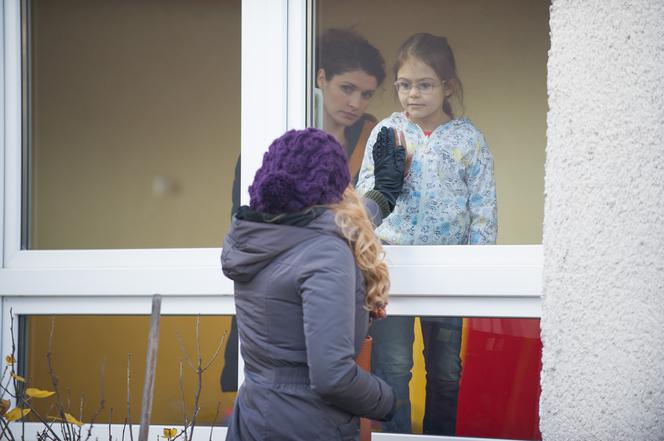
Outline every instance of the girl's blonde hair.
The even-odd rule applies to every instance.
[[[365,293],[365,308],[381,317],[384,313],[384,309],[388,302],[388,294],[390,285],[388,269],[384,259],[384,252],[380,242],[374,233],[374,226],[367,216],[364,205],[353,188],[349,186],[345,191],[342,200],[338,203],[330,206],[335,215],[335,220],[340,229],[342,234],[348,241],[351,248],[357,265],[363,274],[366,286]]]

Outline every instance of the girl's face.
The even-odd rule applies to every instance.
[[[325,116],[327,121],[337,125],[347,127],[352,125],[365,113],[370,100],[373,96],[378,85],[376,78],[361,70],[354,70],[335,75],[327,81],[324,69],[320,69],[317,74],[317,85],[322,90]],[[325,127],[326,131],[332,127]]]
[[[409,119],[417,124],[425,130],[432,130],[442,123],[447,122],[450,118],[443,110],[443,102],[452,92],[439,77],[431,67],[419,59],[411,56],[403,64],[399,69],[397,75],[397,83],[402,83],[411,86],[409,91],[399,90],[397,93],[401,104]]]

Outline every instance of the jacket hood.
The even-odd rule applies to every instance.
[[[259,272],[279,255],[299,244],[322,234],[339,235],[332,211],[325,209],[319,211],[306,222],[300,218],[292,225],[288,218],[282,224],[283,219],[270,218],[248,210],[241,211],[234,217],[229,231],[225,237],[221,257],[222,270],[225,276],[237,282],[247,282],[252,280],[255,276]]]

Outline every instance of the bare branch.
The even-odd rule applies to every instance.
[[[221,337],[218,345],[212,357],[208,363],[207,363],[203,369],[203,371],[206,371],[215,360],[219,354],[225,340],[227,336],[228,331],[226,329]]]
[[[105,388],[104,390],[105,368],[106,359],[104,356],[100,370],[100,401],[98,406],[90,421],[85,441],[89,440],[92,434],[92,430],[97,418],[101,413],[105,407]]]
[[[84,417],[83,416],[83,412],[85,400],[85,394],[83,393],[82,392],[80,400],[79,415],[79,421],[83,421]],[[77,440],[80,441],[81,437],[82,429],[82,427],[78,427],[78,429]]]
[[[46,419],[34,408],[30,402],[21,397],[20,400],[20,407],[22,408],[26,407],[30,409],[31,413],[42,423],[49,432],[53,435],[54,439],[59,440],[60,438],[55,432],[52,428],[52,425],[48,423]],[[52,404],[49,408],[49,412],[52,407]],[[25,437],[23,433],[23,440]],[[22,420],[26,420],[23,417]],[[0,439],[2,439],[1,435]]]
[[[15,441],[15,439],[7,421],[2,418],[0,418],[0,425],[1,425],[3,429],[1,435],[0,433],[0,437],[6,433],[10,441]]]
[[[196,322],[195,333],[195,337],[197,356],[197,368],[200,370],[202,363],[201,347],[200,342],[200,323],[201,317],[199,313],[197,316]]]
[[[121,441],[124,441],[125,437],[125,433],[127,426],[127,418],[125,417],[123,424],[122,434],[121,439]]]
[[[218,400],[217,405],[215,415],[212,421],[212,423],[210,427],[210,430],[209,441],[212,441],[213,430],[215,426],[215,424],[218,418],[220,412],[220,408],[221,402],[219,401]]]
[[[47,359],[48,371],[55,394],[56,400],[58,407],[58,412],[61,419],[60,426],[65,440],[70,440],[71,437],[65,422],[66,420],[64,415],[65,411],[58,385],[59,384],[57,376],[55,374],[53,367],[53,339],[55,328],[55,316],[51,316],[51,326],[49,335],[47,355],[46,354]]]
[[[185,398],[184,387],[184,382],[183,375],[184,377],[183,366],[183,361],[181,358],[179,365],[179,381],[180,395],[182,406],[183,421],[184,421],[183,433],[185,433],[185,440],[186,438],[188,423],[188,416],[186,410]]]
[[[7,378],[6,384],[3,385],[2,382],[4,379],[9,369],[9,366],[5,366],[4,371],[3,369],[2,379],[0,382],[1,393],[0,394],[0,398],[4,398],[4,394],[7,393],[10,397],[15,399],[16,397],[9,389],[10,384],[12,381],[12,377],[10,374]]]
[[[110,407],[109,412],[108,429],[109,441],[112,441],[112,421],[113,407]]]
[[[192,413],[191,430],[189,434],[189,441],[192,441],[193,437],[194,429],[199,411],[200,411],[199,402],[202,389],[202,376],[203,372],[202,365],[202,359],[200,345],[200,313],[197,317],[195,332],[196,339],[197,357],[197,366],[196,370],[197,378],[197,389],[195,395],[194,401],[194,405]]]
[[[190,358],[186,350],[186,348],[182,339],[182,337],[178,330],[177,332],[176,330],[176,339],[180,348],[183,358],[184,361],[186,361],[190,368],[195,371],[195,367]]]
[[[130,437],[130,440],[133,441],[133,435],[131,415],[131,364],[132,354],[128,352],[127,371],[127,418],[124,424],[128,424]],[[124,439],[124,427],[123,429],[123,441]]]

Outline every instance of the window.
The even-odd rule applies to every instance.
[[[313,61],[309,75],[313,87],[310,96],[311,124],[332,132],[347,149],[352,164],[358,156],[354,171],[359,190],[367,190],[366,179],[372,180],[370,156],[352,154],[366,146],[368,133],[377,124],[395,126],[405,131],[408,151],[422,171],[406,177],[405,189],[427,178],[427,189],[419,196],[421,205],[444,201],[441,206],[452,206],[463,193],[454,182],[461,179],[469,194],[470,227],[457,219],[464,211],[431,210],[436,222],[406,215],[408,195],[404,193],[392,217],[416,223],[413,242],[421,244],[494,243],[490,238],[474,240],[462,232],[454,239],[455,227],[483,233],[473,218],[484,218],[491,224],[493,215],[473,212],[473,204],[489,205],[491,201],[475,202],[476,198],[490,199],[494,174],[497,199],[497,244],[540,244],[542,234],[547,101],[546,66],[549,43],[548,2],[495,2],[488,0],[475,2],[418,0],[405,5],[397,2],[380,2],[317,0],[315,4],[314,31],[316,42],[311,48]],[[409,112],[415,117],[426,100],[444,100],[452,117],[458,121],[469,119],[463,130],[449,130],[450,124],[433,124],[448,132],[421,136],[415,124],[404,124],[393,112]],[[397,92],[393,83],[399,78],[394,68],[422,58],[435,78],[431,93],[412,95],[412,107],[404,108],[399,100],[409,95]],[[493,166],[465,151],[462,144],[475,148],[474,130],[478,130],[487,144],[487,155],[493,157]],[[429,170],[425,165],[432,160],[424,147],[427,143],[435,150],[445,145],[451,157],[441,159],[438,169]],[[428,33],[445,39],[414,40],[398,61],[398,49],[416,33]],[[396,244],[407,242],[388,227],[381,226],[382,238]],[[432,185],[436,181],[446,181],[442,189]],[[444,230],[436,239],[436,227]],[[426,193],[436,193],[429,201]],[[474,129],[469,134],[466,125]]]
[[[32,249],[190,248],[218,247],[231,218],[231,190],[240,145],[240,1],[182,3],[169,0],[125,3],[101,1],[55,3],[41,0],[26,0],[24,30],[28,43],[25,60],[24,145],[24,215],[23,248]]]
[[[28,352],[18,359],[26,360],[21,375],[28,380],[30,386],[54,391],[51,373],[57,377],[59,392],[68,413],[82,416],[81,420],[89,425],[103,398],[104,404],[95,424],[125,424],[125,419],[139,425],[150,317],[141,315],[23,315],[25,333],[18,340],[24,342]],[[196,372],[199,348],[203,371],[201,380],[205,386],[198,395],[200,411],[197,417],[197,426],[224,425],[231,412],[237,388],[237,339],[231,340],[231,316],[169,316],[160,319],[160,335],[152,416],[153,424],[182,427],[186,420],[191,422],[198,385]],[[33,402],[42,416],[59,413],[50,408],[55,399]],[[46,356],[50,351],[53,371],[50,371]],[[218,387],[221,380],[224,392]]]
[[[519,245],[540,243],[543,209],[544,155],[546,140],[546,64],[548,45],[548,2],[477,2],[417,0],[406,5],[397,3],[317,0],[313,3],[310,52],[308,105],[310,124],[333,134],[346,150],[359,193],[373,189],[373,162],[370,150],[381,126],[393,127],[404,133],[408,157],[405,184],[392,213],[376,231],[380,238],[390,245],[455,245],[450,255],[460,256],[460,245]],[[372,326],[373,348],[372,370],[394,388],[398,396],[397,414],[391,422],[373,425],[379,432],[520,439],[541,439],[538,429],[539,339],[537,319],[471,318],[480,305],[468,299],[462,317],[452,317],[439,298],[430,299],[433,310],[424,316],[393,316]],[[450,272],[440,279],[429,270],[419,278],[411,266],[396,280],[407,303],[419,288],[438,295],[474,294],[471,279]],[[422,247],[411,253],[391,247],[389,256],[433,264],[442,247]],[[521,409],[517,410],[503,398],[523,393]],[[469,261],[477,265],[486,250],[473,247]],[[511,337],[516,329],[532,331],[522,341]],[[523,370],[508,387],[511,369]],[[470,272],[484,278],[489,274],[476,266]],[[492,367],[480,373],[481,363],[491,363]],[[464,353],[469,340],[473,351]],[[516,317],[524,313],[516,309],[511,312]],[[503,413],[507,408],[515,411],[510,416]],[[495,285],[486,290],[497,294]],[[483,334],[490,328],[496,335]]]
[[[3,329],[8,329],[10,309],[17,316],[101,315],[100,320],[115,320],[104,316],[141,316],[149,313],[149,298],[154,292],[164,295],[163,316],[234,315],[231,282],[223,278],[219,268],[219,248],[228,220],[230,172],[232,172],[241,146],[241,189],[246,190],[269,142],[288,128],[303,128],[311,117],[312,53],[318,31],[342,23],[330,21],[335,11],[326,11],[326,2],[299,0],[243,0],[234,10],[233,37],[212,26],[192,35],[180,33],[200,8],[227,8],[231,3],[194,2],[185,6],[176,2],[149,2],[141,5],[106,5],[106,8],[155,8],[151,18],[167,20],[168,11],[179,10],[182,18],[170,20],[167,34],[202,40],[182,50],[183,57],[164,67],[171,72],[183,72],[173,80],[192,77],[186,68],[209,53],[202,50],[216,45],[205,37],[224,39],[223,48],[241,44],[241,56],[224,58],[221,68],[226,74],[235,70],[240,79],[219,86],[233,89],[225,98],[227,104],[238,90],[236,133],[222,132],[211,114],[195,118],[182,112],[181,120],[165,105],[151,113],[144,109],[129,109],[134,112],[144,111],[153,128],[169,114],[174,127],[184,130],[190,135],[183,141],[181,133],[168,140],[182,143],[171,151],[178,173],[194,169],[203,175],[186,174],[195,187],[185,187],[177,174],[166,173],[157,162],[153,170],[146,159],[150,151],[131,152],[144,157],[134,181],[119,179],[116,195],[128,195],[124,203],[144,193],[143,203],[136,202],[138,208],[132,215],[131,205],[115,206],[110,215],[123,217],[122,226],[136,225],[144,236],[132,239],[114,231],[106,234],[105,224],[94,221],[79,224],[80,231],[48,233],[54,242],[41,242],[35,235],[49,230],[45,214],[62,218],[60,222],[75,211],[63,212],[39,204],[49,204],[36,191],[65,191],[45,187],[56,181],[47,177],[48,167],[59,167],[57,173],[66,173],[68,161],[78,164],[71,174],[80,176],[77,191],[112,197],[113,190],[94,181],[110,173],[118,157],[108,157],[107,167],[86,167],[81,162],[91,152],[83,150],[82,157],[52,155],[55,152],[46,150],[50,137],[40,138],[46,123],[40,116],[40,99],[60,91],[44,90],[39,78],[30,78],[27,72],[40,72],[36,65],[39,58],[21,56],[31,54],[31,44],[39,51],[31,19],[54,6],[38,1],[23,4],[17,0],[5,2],[4,55],[3,265],[0,280],[3,295]],[[393,286],[389,313],[393,316],[464,317],[467,320],[534,319],[540,316],[542,258],[540,245],[541,206],[525,195],[514,204],[526,202],[529,212],[518,215],[501,195],[516,190],[542,194],[537,190],[540,164],[534,158],[543,153],[544,120],[530,126],[541,125],[543,131],[523,142],[533,146],[533,150],[495,150],[500,246],[437,246],[387,247]],[[175,217],[151,224],[147,215],[141,224],[140,211],[152,204],[168,205],[175,210],[188,211],[178,201],[193,193],[197,199],[188,200],[195,213],[184,213],[193,223],[182,222],[175,225]],[[465,104],[475,123],[489,133],[492,123],[473,117],[480,106],[500,107],[497,97],[489,91],[489,102],[479,105],[470,92],[474,74],[464,74]],[[529,15],[530,2],[509,2],[515,8],[491,9],[496,19],[507,20],[509,14]],[[392,109],[397,104],[385,86],[372,100]],[[54,115],[71,121],[99,118],[99,109],[92,109],[89,115],[81,109],[85,107],[72,107],[80,113],[78,120],[69,115]],[[518,115],[510,119],[538,118],[510,98],[511,110]],[[544,63],[538,68],[534,95],[544,95]],[[378,35],[383,27],[375,20],[357,30],[371,37],[370,31]],[[99,202],[93,200],[62,200],[69,207],[89,207]],[[201,81],[228,81],[216,72],[199,72]],[[161,84],[124,83],[144,94]],[[403,36],[393,35],[391,40],[370,39],[395,49]],[[214,113],[228,110],[215,108],[213,97],[197,95]],[[62,15],[68,6],[83,12],[85,5],[61,4],[55,13]],[[86,127],[73,135],[97,142]],[[147,146],[150,134],[141,133],[132,142]],[[215,152],[209,158],[191,145],[208,146]],[[511,181],[509,168],[501,167],[501,163],[522,167]],[[213,14],[196,23],[208,23],[228,18]],[[3,333],[3,352],[11,349],[9,333]],[[122,29],[112,29],[105,35],[122,40]],[[151,194],[156,179],[156,188],[167,189],[162,198]],[[127,32],[139,32],[141,26],[127,22]],[[482,2],[467,7],[484,14]],[[372,114],[384,116],[388,111],[369,107]],[[503,236],[503,225],[511,225],[512,236]],[[487,135],[487,141],[492,149],[499,138]],[[396,438],[375,432],[374,440]],[[500,72],[502,82],[518,81]],[[126,42],[126,54],[139,49]],[[400,435],[397,439],[422,438],[418,435]],[[205,191],[188,193],[190,188],[205,188]],[[78,93],[77,84],[70,84],[69,90]],[[497,54],[488,54],[488,61],[495,61]],[[75,81],[61,74],[59,81]],[[116,153],[102,148],[99,152],[111,155]],[[23,45],[22,31],[30,45]],[[186,84],[199,91],[200,84]],[[64,71],[66,65],[50,65]],[[86,53],[81,41],[79,54]],[[192,109],[192,101],[181,107]],[[134,215],[135,224],[125,219]],[[113,132],[112,137],[129,135]],[[87,52],[91,58],[101,54]]]

